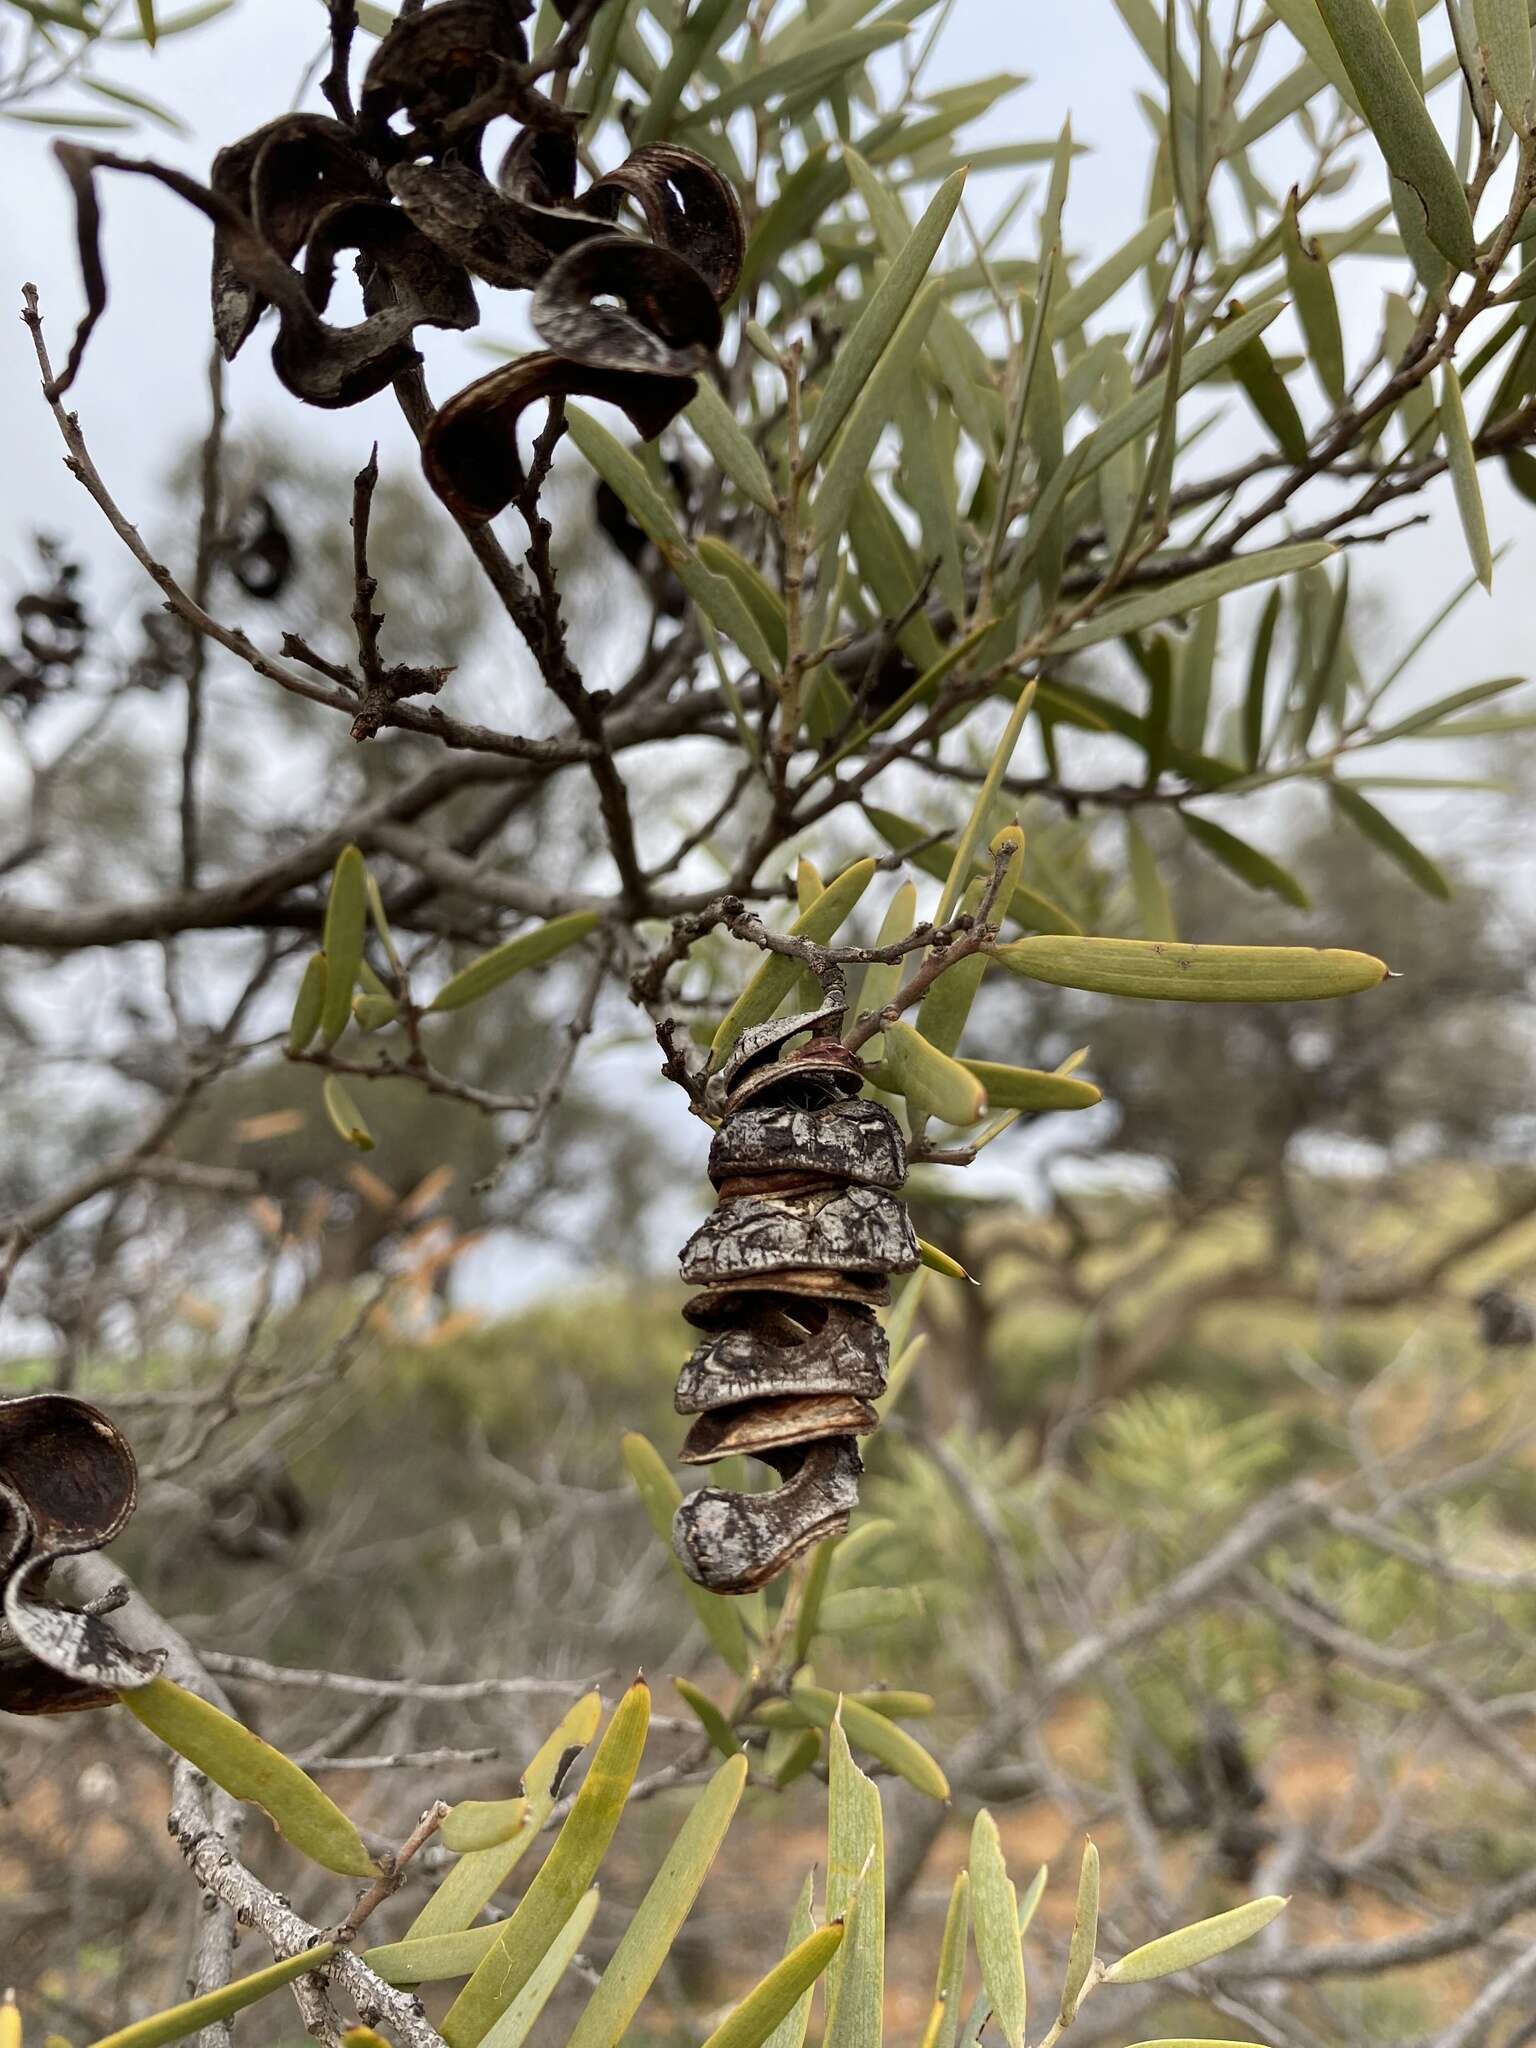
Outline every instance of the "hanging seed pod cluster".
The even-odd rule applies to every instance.
[[[491,520],[522,486],[517,423],[534,402],[584,394],[618,405],[642,438],[656,438],[692,398],[722,339],[722,307],[737,287],[744,255],[743,217],[735,192],[709,159],[676,143],[649,143],[578,192],[578,114],[539,89],[556,68],[553,52],[532,60],[523,26],[534,0],[445,0],[395,20],[369,62],[354,110],[344,80],[331,96],[336,116],[290,112],[219,151],[206,186],[171,168],[68,142],[55,148],[74,190],[87,309],[54,394],[67,390],[107,298],[95,173],[104,169],[152,177],[204,213],[214,225],[213,328],[224,356],[234,358],[269,309],[276,315],[273,368],[292,395],[318,408],[350,407],[419,367],[418,328],[473,329],[481,317],[476,285],[531,293],[530,321],[545,347],[493,371],[446,401],[424,429],[423,464],[432,487],[466,525]],[[340,261],[355,258],[363,286],[364,319],[344,325],[326,318]],[[492,174],[482,164],[490,125],[509,116],[519,127]],[[568,39],[578,36],[577,8],[564,5]]]
[[[699,1288],[684,1311],[701,1338],[678,1380],[675,1406],[693,1419],[681,1456],[700,1466],[741,1453],[771,1467],[782,1483],[761,1494],[706,1487],[684,1498],[673,1526],[678,1556],[692,1579],[716,1592],[742,1595],[766,1584],[802,1553],[848,1527],[862,1469],[858,1442],[878,1425],[874,1402],[886,1385],[889,1344],[875,1312],[889,1300],[891,1276],[915,1269],[920,1252],[900,1190],[906,1177],[905,1139],[891,1112],[860,1094],[865,1074],[856,1056],[834,1035],[842,1011],[830,1008],[771,1021],[745,1033],[721,1072],[726,1102],[708,1164],[718,1206],[681,1253],[683,1278]]]

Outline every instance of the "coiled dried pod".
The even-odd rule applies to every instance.
[[[524,26],[534,0],[443,0],[395,19],[368,64],[355,116],[343,95],[339,117],[292,111],[218,151],[206,186],[173,168],[63,141],[55,151],[73,187],[87,308],[54,395],[67,391],[107,298],[95,173],[109,170],[154,178],[204,213],[214,226],[213,321],[220,348],[232,359],[269,307],[277,316],[273,367],[292,394],[319,408],[352,406],[419,366],[418,328],[470,329],[480,317],[475,285],[532,292],[530,320],[544,348],[483,377],[442,404],[425,435],[422,460],[429,482],[461,522],[483,524],[514,499],[524,479],[516,441],[519,416],[534,402],[584,394],[616,404],[645,439],[659,435],[690,400],[721,343],[722,309],[739,281],[746,247],[741,207],[728,181],[707,157],[673,142],[645,144],[578,193],[578,115],[539,88],[550,67],[531,60]],[[339,257],[356,256],[366,317],[346,326],[326,319]],[[504,116],[520,127],[493,178],[481,165],[487,129]]]
[[[770,1492],[741,1494],[707,1486],[684,1499],[674,1521],[674,1542],[685,1571],[711,1591],[741,1595],[771,1581],[800,1554],[847,1528],[862,1468],[857,1441],[878,1426],[874,1401],[885,1388],[890,1350],[876,1311],[890,1299],[890,1277],[916,1268],[920,1252],[900,1191],[906,1175],[905,1139],[889,1110],[860,1096],[864,1073],[854,1053],[828,1033],[841,1012],[829,1008],[773,1021],[744,1034],[722,1072],[726,1108],[709,1157],[718,1206],[682,1250],[682,1277],[700,1288],[683,1313],[703,1334],[677,1381],[676,1407],[693,1419],[681,1455],[686,1464],[708,1464],[735,1454],[751,1456],[777,1471],[782,1484]]]
[[[0,1398],[0,1583],[5,1624],[0,1629],[0,1711],[25,1715],[63,1713],[113,1704],[121,1690],[142,1686],[159,1668],[160,1658],[130,1649],[99,1613],[65,1607],[49,1597],[48,1579],[57,1560],[102,1548],[122,1530],[137,1504],[137,1471],[130,1447],[112,1422],[95,1407],[66,1394],[42,1393]]]

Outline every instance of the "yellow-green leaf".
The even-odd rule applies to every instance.
[[[963,1126],[977,1122],[986,1112],[987,1098],[984,1086],[968,1069],[927,1041],[915,1028],[901,1019],[888,1024],[884,1033],[885,1061],[900,1090],[918,1114],[934,1116],[947,1123]]]
[[[335,1944],[327,1941],[212,1991],[98,2039],[91,2048],[154,2048],[223,2022],[302,1976],[322,1968],[335,1953]],[[21,2043],[19,2021],[14,2036],[16,2047]],[[0,2017],[0,2041],[4,2040],[5,2023]]]
[[[977,1285],[975,1279],[959,1261],[927,1241],[919,1238],[918,1243],[920,1259],[924,1268],[938,1273],[943,1277]],[[893,1369],[892,1380],[893,1387],[898,1382]]]
[[[894,419],[902,394],[917,373],[918,358],[944,293],[943,279],[932,279],[919,290],[875,366],[858,389],[825,468],[811,508],[810,523],[812,544],[825,551],[843,533],[860,483],[866,478],[881,437]]]
[[[1287,1897],[1267,1895],[1143,1945],[1109,1967],[1104,1976],[1105,1984],[1125,1984],[1151,1981],[1199,1965],[1253,1937],[1273,1921],[1288,1903]]]
[[[569,1814],[546,1858],[510,1918],[499,1927],[497,1939],[449,2010],[440,2029],[450,2048],[474,2048],[527,1983],[596,1874],[620,1820],[643,1751],[650,1714],[650,1688],[637,1679],[616,1708]]]
[[[599,1888],[592,1886],[584,1896],[533,1973],[528,1982],[484,2038],[482,2048],[520,2048],[571,1963],[590,1928],[600,1902]]]
[[[916,1027],[921,1035],[941,1051],[953,1055],[960,1042],[989,962],[979,951],[946,970],[925,996],[917,1012]],[[1024,834],[1016,824],[996,834],[987,851],[994,858],[1007,854],[1007,864],[987,918],[992,925],[1000,926],[1008,913],[1021,870],[1025,847]],[[961,897],[960,911],[976,916],[989,883],[979,877]]]
[[[1155,940],[1174,940],[1178,936],[1171,899],[1150,845],[1132,816],[1127,814],[1125,821],[1127,856],[1138,923],[1144,937]]]
[[[1094,1964],[1097,1936],[1100,1896],[1100,1861],[1097,1846],[1090,1840],[1086,1843],[1080,1869],[1079,1885],[1059,2014],[1062,2025],[1070,2025],[1075,2018],[1080,2000]]]
[[[745,1031],[771,1018],[796,981],[801,967],[792,957],[770,953],[721,1022],[711,1050],[711,1066],[718,1067]],[[852,912],[876,871],[877,864],[872,858],[856,862],[831,882],[819,898],[790,925],[791,934],[824,945],[830,943]]]
[[[567,1712],[535,1754],[524,1773],[520,1793],[513,1799],[496,1803],[514,1826],[493,1848],[464,1854],[443,1880],[412,1923],[407,1937],[416,1939],[454,1933],[469,1927],[538,1835],[552,1809],[567,1770],[596,1733],[601,1717],[601,1697],[594,1689],[583,1696]]]
[[[699,1721],[714,1748],[726,1758],[743,1754],[742,1747],[726,1715],[716,1703],[688,1680],[674,1676],[672,1681],[674,1688]]]
[[[684,414],[725,474],[748,498],[772,515],[777,516],[777,498],[770,476],[758,450],[708,376],[698,379],[698,391]]]
[[[643,1434],[631,1432],[623,1438],[622,1449],[625,1463],[656,1535],[666,1549],[673,1571],[699,1620],[728,1667],[743,1677],[751,1670],[752,1657],[738,1605],[699,1586],[685,1574],[677,1560],[672,1541],[673,1518],[682,1499],[681,1488],[656,1449]]]
[[[326,977],[326,961],[323,952],[312,956],[305,967],[293,1009],[287,1041],[288,1051],[296,1054],[306,1050],[319,1028],[325,999]]]
[[[844,1944],[845,1928],[836,1922],[806,1937],[760,1982],[707,2039],[703,2048],[758,2048],[786,2020]]]
[[[841,1723],[850,1743],[882,1763],[932,1799],[947,1801],[951,1793],[944,1772],[924,1747],[886,1715],[875,1711],[848,1695],[840,1697],[817,1686],[795,1685],[791,1691],[791,1703],[813,1726],[830,1729],[841,1705]]]
[[[768,2036],[766,2048],[802,2048],[808,2027],[814,1988],[808,1985],[796,2003]],[[789,1926],[785,1953],[787,1957],[815,1933],[813,1912],[814,1896],[814,1871],[806,1874]]]
[[[1104,938],[1038,937],[998,944],[993,950],[1000,963],[1026,978],[1102,993],[1150,999],[1193,1001],[1290,1001],[1324,999],[1357,993],[1375,987],[1387,976],[1386,964],[1372,956],[1340,949],[1203,945]]]
[[[997,2025],[1008,2048],[1023,2048],[1027,2018],[1027,1999],[1016,1889],[1009,1878],[996,1823],[984,1810],[976,1816],[971,1837],[969,1872],[975,1943],[984,1984]]]
[[[374,1147],[373,1136],[350,1094],[336,1075],[327,1075],[322,1086],[322,1099],[327,1115],[338,1135],[348,1144],[361,1151],[371,1151]]]
[[[835,1716],[828,1732],[828,1842],[827,1911],[830,1918],[847,1920],[847,1941],[832,1965],[826,1990],[827,2016],[822,2048],[871,2048],[880,2041],[883,2013],[885,1892],[882,1806],[878,1789],[853,1761],[842,1723]]]
[[[589,935],[600,922],[600,912],[584,911],[561,916],[529,931],[484,954],[449,979],[428,1007],[433,1012],[457,1010],[478,1000],[527,968],[545,963]]]
[[[526,1829],[529,1822],[529,1802],[525,1796],[496,1801],[465,1800],[452,1807],[440,1830],[441,1844],[457,1855],[496,1848]]]
[[[155,0],[136,0],[137,13],[140,30],[144,40],[152,49],[156,46],[159,32],[155,9]]]
[[[365,1951],[363,1959],[386,1982],[398,1985],[416,1985],[472,1975],[499,1938],[504,1921],[498,1922],[420,1937],[409,1935],[401,1941]]]
[[[1315,242],[1310,242],[1301,232],[1296,189],[1292,188],[1282,218],[1282,245],[1292,303],[1306,343],[1309,362],[1325,394],[1337,405],[1343,401],[1348,386],[1340,317],[1327,259]]]
[[[312,1861],[345,1876],[377,1876],[377,1867],[354,1824],[298,1765],[230,1716],[166,1678],[157,1677],[120,1695],[123,1706],[165,1743],[233,1797],[262,1807],[289,1844]]]
[[[858,1009],[862,1012],[880,1012],[893,1001],[898,993],[906,962],[900,960],[890,963],[876,963],[866,968],[858,997]],[[877,951],[898,944],[912,934],[916,920],[917,891],[914,883],[906,882],[893,895],[875,941]],[[883,1036],[878,1035],[865,1043],[864,1058],[877,1064],[883,1056]]]
[[[362,852],[354,845],[348,845],[338,859],[333,874],[324,921],[323,945],[326,961],[326,979],[320,1026],[323,1043],[329,1047],[340,1037],[350,1017],[351,1000],[363,952],[367,918],[366,868]]]
[[[667,1958],[724,1839],[745,1786],[748,1768],[746,1756],[736,1756],[723,1763],[694,1803],[659,1870],[625,1930],[567,2044],[567,2048],[617,2048]]]
[[[955,1878],[946,1915],[935,1985],[934,2002],[924,2035],[923,2048],[954,2048],[962,2016],[961,2005],[966,1968],[970,1925],[969,1874],[962,1869]]]
[[[968,1060],[961,1062],[984,1087],[990,1109],[1040,1113],[1086,1109],[1101,1103],[1103,1094],[1095,1084],[1060,1073],[1017,1067],[995,1062]]]

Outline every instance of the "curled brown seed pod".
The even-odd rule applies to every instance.
[[[160,1659],[130,1649],[99,1614],[66,1607],[47,1597],[47,1580],[56,1560],[103,1547],[124,1528],[137,1502],[137,1473],[130,1447],[112,1422],[93,1406],[68,1395],[46,1393],[0,1398],[0,1568],[5,1624],[0,1633],[0,1711],[22,1714],[70,1712],[112,1704],[121,1690],[140,1686],[156,1674]]]
[[[889,1297],[889,1277],[918,1265],[919,1248],[899,1190],[907,1174],[904,1138],[889,1110],[856,1094],[864,1078],[856,1057],[827,1033],[841,1012],[830,1009],[760,1025],[743,1037],[721,1074],[726,1109],[711,1148],[710,1169],[719,1204],[681,1253],[682,1276],[700,1288],[683,1313],[704,1335],[679,1377],[675,1406],[694,1419],[681,1453],[684,1463],[708,1463],[737,1453],[754,1457],[781,1474],[779,1488],[758,1494],[705,1488],[686,1497],[674,1517],[674,1542],[685,1571],[713,1592],[742,1594],[768,1583],[801,1553],[847,1528],[862,1467],[856,1440],[878,1426],[874,1400],[884,1391],[890,1349],[872,1310]]]

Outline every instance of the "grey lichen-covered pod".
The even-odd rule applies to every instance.
[[[870,1400],[885,1391],[890,1347],[884,1331],[869,1311],[839,1303],[786,1303],[765,1295],[757,1305],[738,1298],[739,1321],[707,1335],[695,1350],[679,1377],[674,1403],[680,1414],[695,1414],[749,1400],[842,1391]]]
[[[862,1463],[854,1439],[840,1436],[799,1449],[766,1453],[765,1461],[781,1473],[784,1484],[769,1493],[747,1494],[706,1487],[687,1496],[676,1511],[673,1524],[674,1544],[682,1567],[694,1581],[716,1592],[745,1594],[768,1584],[797,1558],[820,1543],[845,1532],[855,1506]]]
[[[728,1117],[714,1136],[709,1163],[710,1181],[724,1194],[749,1192],[741,1183],[771,1183],[775,1177],[813,1177],[896,1190],[906,1179],[905,1139],[892,1113],[882,1105],[868,1099],[841,1099],[821,1108],[808,1109],[790,1104],[755,1105]]]
[[[762,1456],[829,1437],[867,1435],[878,1426],[878,1414],[867,1401],[841,1391],[784,1398],[752,1400],[699,1415],[691,1428],[679,1457],[683,1463],[708,1464],[732,1455]]]
[[[760,1459],[781,1476],[779,1488],[758,1494],[704,1488],[684,1498],[674,1520],[674,1541],[682,1566],[695,1581],[718,1593],[743,1594],[765,1585],[808,1549],[844,1531],[856,1501],[861,1464],[855,1440],[878,1426],[874,1400],[885,1390],[890,1345],[873,1312],[890,1298],[889,1276],[916,1268],[920,1250],[899,1191],[906,1174],[905,1140],[889,1110],[860,1096],[865,1074],[856,1056],[834,1035],[843,1012],[832,1006],[760,1024],[742,1037],[718,1077],[725,1112],[711,1148],[710,1173],[720,1201],[681,1254],[682,1277],[700,1290],[685,1307],[685,1318],[705,1333],[679,1378],[675,1406],[695,1418],[681,1453],[682,1463],[709,1463],[738,1453]]]
[[[748,1195],[722,1202],[684,1247],[680,1265],[685,1281],[706,1286],[741,1280],[757,1280],[786,1269],[851,1273],[891,1274],[914,1270],[921,1256],[905,1204],[885,1189],[834,1184],[791,1195]]]

